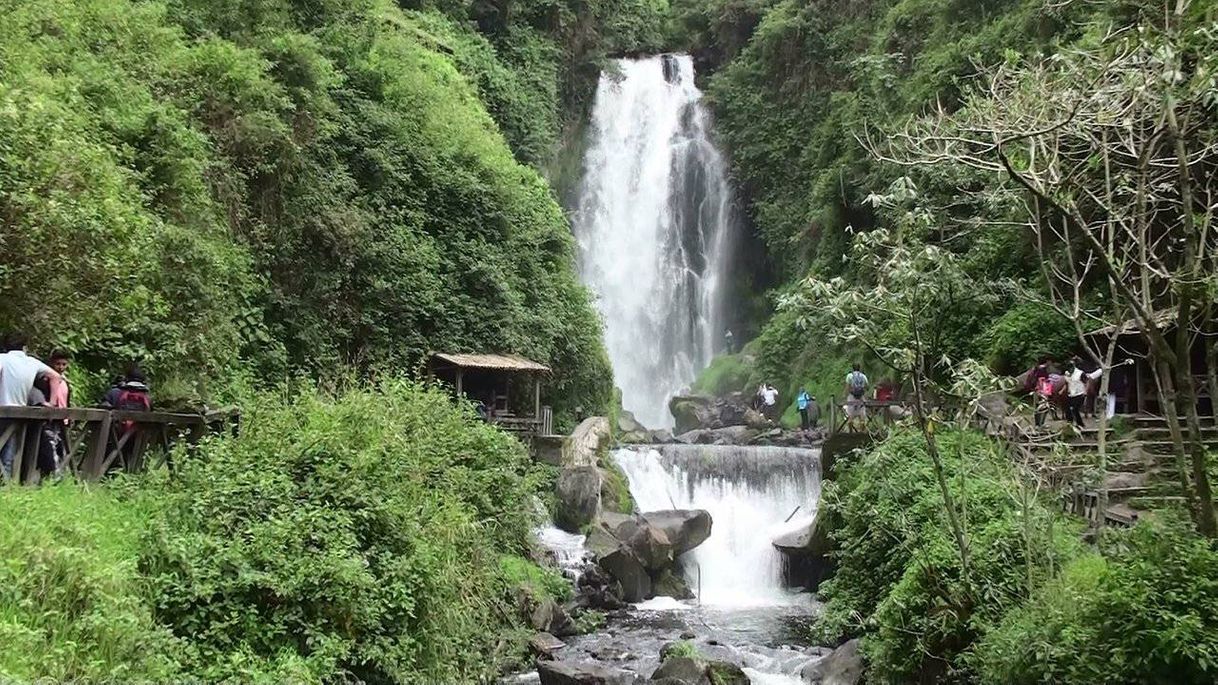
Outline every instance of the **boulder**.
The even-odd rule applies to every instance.
[[[675,438],[676,443],[689,444],[712,444],[716,438],[715,432],[711,429],[707,428],[698,428],[680,433]]]
[[[667,444],[676,441],[672,431],[668,429],[658,429],[650,432],[650,442],[654,444]]]
[[[617,431],[620,434],[635,433],[647,433],[648,429],[639,422],[629,410],[623,410],[619,412],[617,419]]]
[[[634,681],[634,677],[627,673],[613,669],[609,669],[594,663],[587,663],[567,661],[540,661],[536,664],[541,685],[631,685]]]
[[[862,679],[864,665],[862,656],[859,652],[859,639],[854,639],[845,643],[823,658],[804,667],[801,672],[801,676],[807,685],[857,685]]]
[[[746,424],[746,413],[751,410],[748,406],[721,400],[715,407],[715,413],[718,423],[723,426],[742,426]]]
[[[679,434],[700,428],[712,428],[722,426],[717,421],[717,416],[714,406],[715,398],[704,395],[676,395],[669,401],[669,409],[675,420],[675,433]]]
[[[750,685],[751,680],[739,665],[724,661],[711,661],[706,664],[705,671],[708,680],[711,685]]]
[[[577,583],[578,594],[576,598],[579,604],[586,608],[602,610],[615,610],[623,607],[622,597],[623,593],[621,584],[606,571],[598,565],[588,565],[580,576]]]
[[[581,422],[564,442],[562,452],[562,465],[568,467],[583,467],[596,465],[602,452],[607,449],[611,438],[610,424],[608,418],[599,416],[588,418]]]
[[[695,659],[690,657],[676,655],[667,657],[656,671],[651,676],[651,681],[668,680],[674,681],[688,685],[709,685],[709,680],[706,675],[704,666]]]
[[[731,425],[709,431],[711,434],[712,444],[721,445],[747,445],[753,438],[757,434],[755,430],[744,425]]]
[[[577,631],[574,622],[564,609],[552,599],[548,598],[539,603],[535,610],[531,613],[530,623],[535,630],[558,637],[563,637],[575,634]]]
[[[602,476],[595,465],[589,466],[567,467],[560,472],[556,486],[555,524],[560,528],[571,533],[577,533],[596,520],[599,511]]]
[[[553,658],[553,654],[557,651],[565,647],[565,643],[560,640],[553,635],[545,632],[537,632],[529,641],[529,647],[539,658],[546,659]]]
[[[682,576],[670,569],[664,569],[653,577],[653,591],[656,596],[665,596],[680,600],[693,599],[695,596]]]
[[[632,514],[610,511],[602,511],[599,517],[599,525],[612,535],[619,540],[623,540],[628,539],[629,535],[633,532],[633,526],[637,526],[638,521],[638,517]],[[624,526],[631,526],[630,530],[624,530]]]
[[[649,571],[657,571],[670,567],[674,560],[673,546],[664,530],[644,522],[633,525],[634,530],[625,542],[630,549]],[[624,524],[623,529],[629,528],[631,524]]]
[[[752,408],[748,408],[744,413],[743,419],[745,425],[756,430],[765,430],[771,428],[772,424],[769,419],[765,417],[762,413]]]
[[[814,592],[823,580],[829,577],[833,570],[833,562],[831,556],[832,544],[819,509],[807,524],[777,537],[771,543],[785,557],[784,572],[787,585],[800,586]]]
[[[622,592],[622,600],[631,603],[640,602],[653,596],[650,577],[644,565],[628,547],[619,543],[616,548],[603,555],[599,556],[598,563],[612,578],[620,584]]]
[[[641,514],[642,518],[651,525],[663,530],[673,546],[674,558],[695,548],[709,537],[712,529],[712,522],[709,512],[702,510],[661,510]]]

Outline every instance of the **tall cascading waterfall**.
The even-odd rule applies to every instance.
[[[616,61],[616,72],[601,75],[591,118],[590,143],[586,157],[573,229],[579,245],[579,269],[585,283],[594,291],[604,321],[606,343],[625,408],[651,428],[673,424],[666,404],[709,363],[715,343],[723,334],[721,304],[725,267],[735,216],[725,160],[712,141],[710,117],[695,86],[692,59],[683,55],[666,55]]]
[[[700,587],[699,600],[704,604],[733,607],[791,603],[794,598],[783,586],[781,553],[771,543],[776,537],[810,523],[820,495],[820,449],[743,446],[664,445],[617,450],[613,456],[628,478],[630,490],[641,512],[674,508],[707,510],[712,516],[712,533],[708,539],[681,560],[691,587]]]

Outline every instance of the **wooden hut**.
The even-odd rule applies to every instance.
[[[541,404],[541,386],[544,378],[551,373],[550,367],[518,355],[501,354],[435,353],[428,359],[427,372],[430,379],[446,382],[452,387],[456,395],[480,403],[485,409],[487,420],[505,429],[536,435],[549,435],[552,431],[552,414],[549,407]]]
[[[1114,361],[1118,363],[1125,359],[1133,359],[1134,363],[1124,396],[1118,396],[1118,412],[1125,414],[1162,414],[1154,371],[1149,360],[1148,343],[1136,319],[1121,323],[1119,331],[1116,326],[1110,326],[1087,333],[1096,349],[1105,349],[1108,340],[1116,333],[1117,347]],[[1212,405],[1207,377],[1206,348],[1216,342],[1210,338],[1194,332],[1189,342],[1190,370],[1198,400],[1199,410],[1204,416],[1210,413]],[[1174,311],[1163,311],[1156,317],[1156,321],[1163,330],[1169,344],[1174,345],[1177,333],[1174,321]]]

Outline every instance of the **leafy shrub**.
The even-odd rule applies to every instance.
[[[177,674],[175,658],[179,647],[169,632],[156,624],[148,598],[148,585],[137,569],[141,530],[149,513],[137,503],[121,501],[105,490],[66,482],[39,488],[5,488],[0,497],[0,546],[4,551],[0,579],[0,682],[126,682],[139,683],[168,682]]]
[[[1078,346],[1073,324],[1051,308],[1037,303],[1020,303],[1008,310],[994,321],[982,336],[981,342],[990,365],[996,372],[1016,375],[1034,366],[1039,359],[1047,355],[1061,359]]]
[[[974,641],[1007,610],[1015,606],[1056,567],[1079,552],[1075,528],[1056,522],[1057,513],[1032,498],[1024,508],[1020,500],[1033,497],[1022,487],[1013,468],[983,436],[967,432],[947,432],[937,436],[945,469],[966,518],[971,563],[967,577],[962,573],[960,557],[946,521],[941,494],[921,434],[901,430],[863,455],[838,462],[838,480],[825,487],[821,502],[838,548],[836,576],[820,588],[827,607],[818,628],[824,640],[863,634],[863,648],[877,682],[906,682],[969,671],[966,655]]]
[[[158,513],[146,539],[139,568],[150,579],[156,616],[186,643],[183,665],[190,674],[205,680],[276,681],[294,672],[316,682],[348,674],[368,682],[469,682],[488,676],[505,657],[496,641],[512,632],[514,619],[505,599],[502,556],[525,553],[532,508],[527,456],[515,438],[475,421],[468,411],[458,411],[444,394],[389,381],[377,392],[351,392],[332,399],[314,393],[264,398],[245,415],[241,437],[210,441],[171,478],[149,476],[148,490],[157,492]]]
[[[510,589],[523,588],[534,597],[549,597],[564,601],[572,596],[572,584],[553,568],[543,567],[522,556],[514,555],[502,555],[499,560],[500,573]]]
[[[1089,554],[1070,563],[1058,577],[1039,588],[1027,605],[1008,614],[978,645],[975,659],[984,681],[1016,685],[1050,682],[1074,685],[1097,683],[1168,683],[1185,685],[1214,683],[1218,667],[1218,553],[1212,543],[1198,537],[1184,520],[1143,521],[1130,531],[1109,533],[1103,555]]]

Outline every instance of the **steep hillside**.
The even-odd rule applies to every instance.
[[[574,277],[572,246],[565,220],[546,183],[527,165],[546,161],[606,51],[647,44],[647,3],[605,2],[583,12],[565,4],[479,5],[398,7],[386,1],[233,3],[220,1],[40,0],[0,3],[7,20],[0,29],[0,216],[0,329],[25,329],[40,349],[67,346],[99,378],[133,359],[146,363],[166,394],[218,396],[243,378],[275,379],[300,372],[323,375],[348,364],[367,369],[412,369],[431,348],[511,350],[539,358],[558,369],[549,394],[561,408],[600,405],[609,395],[610,373],[589,299]]]

